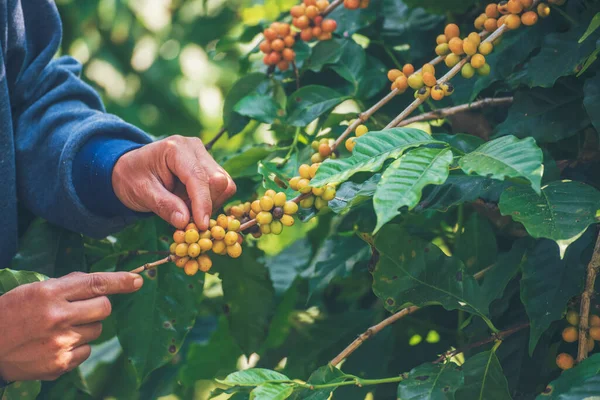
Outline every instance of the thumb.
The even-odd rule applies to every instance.
[[[185,203],[181,198],[170,192],[160,184],[153,186],[147,196],[147,208],[178,229],[184,229],[190,220],[190,213],[189,209]]]

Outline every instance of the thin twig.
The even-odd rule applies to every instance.
[[[503,341],[507,337],[525,328],[529,327],[529,322],[527,322],[497,333],[489,337],[479,341],[472,343],[461,348],[450,351],[443,354],[436,360],[432,363],[437,364],[453,357],[459,354],[495,341]]]
[[[322,17],[324,18],[334,10],[340,5],[343,4],[343,0],[334,0],[321,14]]]
[[[421,309],[421,307],[415,306],[410,306],[399,311],[375,325],[369,328],[363,333],[356,338],[356,339],[334,358],[330,362],[331,365],[335,367],[355,351],[366,341],[377,334],[386,327],[391,325],[403,318]],[[478,280],[484,277],[487,272],[494,267],[494,264],[474,274],[474,278]]]
[[[511,104],[513,101],[513,97],[503,97],[501,98],[488,98],[473,102],[474,103],[460,105],[458,106],[440,109],[419,115],[405,120],[399,123],[396,127],[402,127],[413,123],[426,121],[436,119],[440,119],[449,116],[468,111],[489,107],[507,105]]]
[[[597,274],[600,267],[600,232],[596,241],[596,242],[593,254],[587,268],[587,275],[585,288],[581,296],[580,314],[579,333],[579,340],[577,362],[580,362],[587,358],[588,352],[588,344],[589,318],[591,297],[592,297],[594,290],[594,286]]]
[[[130,273],[139,274],[147,270],[155,268],[160,265],[168,263],[172,261],[173,261],[174,257],[170,255],[165,258],[157,261],[145,264],[135,269],[130,271]]]
[[[222,127],[213,139],[210,140],[205,146],[206,150],[210,150],[214,145],[221,137],[221,136],[227,132],[227,131],[226,127]]]

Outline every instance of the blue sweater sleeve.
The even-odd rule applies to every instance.
[[[58,12],[53,0],[8,0],[8,7],[14,12],[8,22],[8,36],[5,62],[9,87],[15,137],[18,197],[21,202],[35,214],[64,227],[95,237],[103,237],[120,229],[136,217],[120,208],[109,180],[116,158],[135,145],[149,143],[151,138],[140,130],[105,112],[98,94],[80,79],[81,65],[68,56],[53,60],[61,39],[62,30]],[[114,139],[106,140],[107,135]]]

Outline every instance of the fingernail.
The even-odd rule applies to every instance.
[[[141,288],[143,284],[143,279],[142,277],[138,277],[134,279],[133,284],[134,288],[137,289]]]
[[[205,227],[206,227],[207,230],[209,228],[209,224],[210,222],[209,223],[210,218],[209,215],[205,215],[203,222]]]
[[[178,211],[177,211],[173,213],[172,220],[173,224],[178,227],[182,225],[183,225],[184,220],[183,222],[184,217],[182,213]]]

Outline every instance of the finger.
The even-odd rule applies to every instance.
[[[76,276],[60,278],[57,281],[58,292],[62,294],[67,301],[76,301],[114,294],[121,294],[135,292],[143,285],[143,278],[139,275],[126,272],[102,272]]]
[[[213,211],[221,207],[222,203],[221,199],[225,200],[223,195],[225,192],[229,184],[229,180],[225,174],[219,171],[212,174],[209,179],[209,185],[213,210]]]
[[[71,302],[70,304],[69,313],[70,316],[69,321],[75,326],[88,324],[101,321],[109,317],[112,311],[112,306],[110,301],[106,295],[89,299]]]
[[[72,331],[75,336],[75,341],[73,347],[78,347],[89,343],[97,339],[101,335],[102,331],[102,322],[95,322],[87,324],[72,327]]]
[[[162,185],[157,182],[155,183],[157,184],[149,186],[150,189],[146,196],[147,201],[146,206],[153,212],[176,228],[183,229],[190,222],[190,215],[189,208],[183,200],[174,194],[170,192]]]
[[[88,359],[91,354],[91,346],[87,344],[74,348],[70,353],[70,360],[67,368],[67,372],[72,370],[76,368],[86,360]]]
[[[237,189],[235,184],[233,180],[228,176],[228,181],[226,189],[222,192],[221,196],[217,199],[215,203],[219,205],[216,207],[221,207],[225,202],[228,199],[235,194]]]

